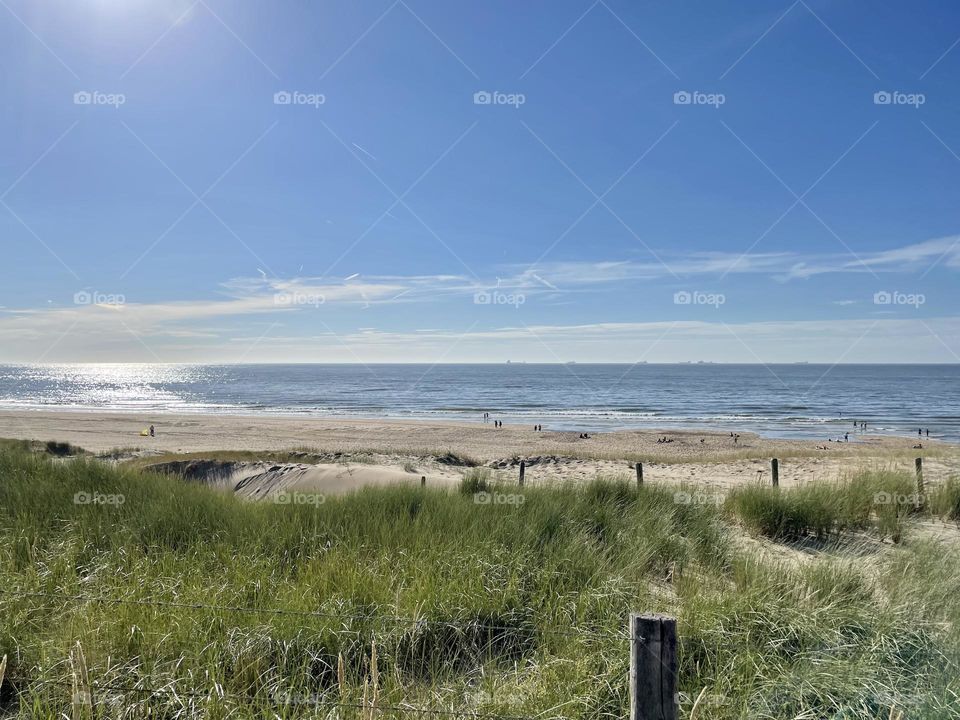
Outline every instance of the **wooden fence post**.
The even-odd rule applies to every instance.
[[[630,613],[629,625],[631,653],[630,660],[630,720],[678,720],[676,619],[664,615]]]
[[[643,466],[641,462],[637,462],[635,465],[636,475],[636,480],[638,488],[643,485]]]
[[[525,472],[525,461],[521,460],[520,464],[519,473],[519,485],[521,488],[524,484]]]
[[[426,483],[426,476],[421,476],[421,487],[425,487]]]
[[[922,457],[917,457],[915,460],[915,469],[918,498],[918,502],[922,504],[923,500],[922,497],[924,493],[924,485],[922,463]]]
[[[779,463],[778,459],[774,458],[771,461],[772,484],[775,488],[779,486]]]

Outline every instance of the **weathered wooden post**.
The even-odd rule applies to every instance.
[[[525,461],[521,460],[520,464],[519,473],[519,485],[521,488],[524,484],[525,474]]]
[[[421,476],[421,487],[425,487],[426,483],[426,476]]]
[[[640,487],[643,485],[643,466],[641,462],[637,462],[635,465],[637,486]]]
[[[774,458],[771,461],[772,484],[775,488],[779,486],[779,463],[778,459]]]
[[[917,457],[915,460],[915,470],[918,500],[919,505],[923,503],[924,486],[922,464],[922,457]]]
[[[629,623],[631,653],[630,660],[630,720],[678,720],[676,619],[664,615],[631,613]]]

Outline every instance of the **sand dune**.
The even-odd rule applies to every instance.
[[[280,502],[317,501],[303,496],[340,494],[364,487],[397,484],[420,484],[422,477],[426,477],[431,486],[438,484],[453,485],[460,477],[454,473],[412,473],[397,467],[363,464],[228,462],[204,460],[159,462],[149,466],[153,470],[181,476],[188,481],[201,483],[234,492],[241,497],[253,500],[271,499]]]

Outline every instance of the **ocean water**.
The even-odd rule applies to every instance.
[[[867,421],[869,433],[914,436],[919,427],[929,428],[933,437],[960,442],[960,365],[730,365],[724,364],[550,365],[528,364],[474,365],[218,365],[96,364],[88,365],[0,365],[0,409],[71,409],[136,412],[146,418],[161,413],[225,413],[479,420],[484,411],[509,423],[542,423],[546,428],[594,431],[631,428],[691,428],[750,431],[773,437],[837,438],[849,430],[855,440],[854,420]]]

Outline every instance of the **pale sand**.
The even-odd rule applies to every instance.
[[[914,438],[856,436],[857,442],[833,443],[822,441],[768,439],[744,432],[736,445],[727,433],[660,430],[623,431],[593,434],[590,439],[580,439],[577,432],[534,431],[532,425],[507,425],[498,429],[483,423],[214,415],[146,415],[73,411],[0,411],[0,437],[69,442],[99,454],[118,448],[139,448],[146,454],[233,451],[266,452],[304,450],[321,455],[306,460],[336,465],[319,485],[341,488],[365,484],[409,480],[417,483],[421,474],[428,476],[428,482],[452,480],[464,470],[436,459],[449,451],[491,466],[504,480],[516,480],[518,459],[527,460],[527,482],[589,480],[599,474],[633,475],[632,462],[643,460],[645,482],[688,482],[706,488],[722,488],[759,479],[770,482],[769,457],[781,457],[780,482],[786,486],[814,479],[833,479],[872,466],[912,469],[914,456],[924,454],[925,477],[933,483],[960,471],[960,447],[924,438],[924,451],[913,450]],[[152,423],[158,434],[153,438],[138,435]],[[658,444],[656,439],[665,435],[675,442]]]

